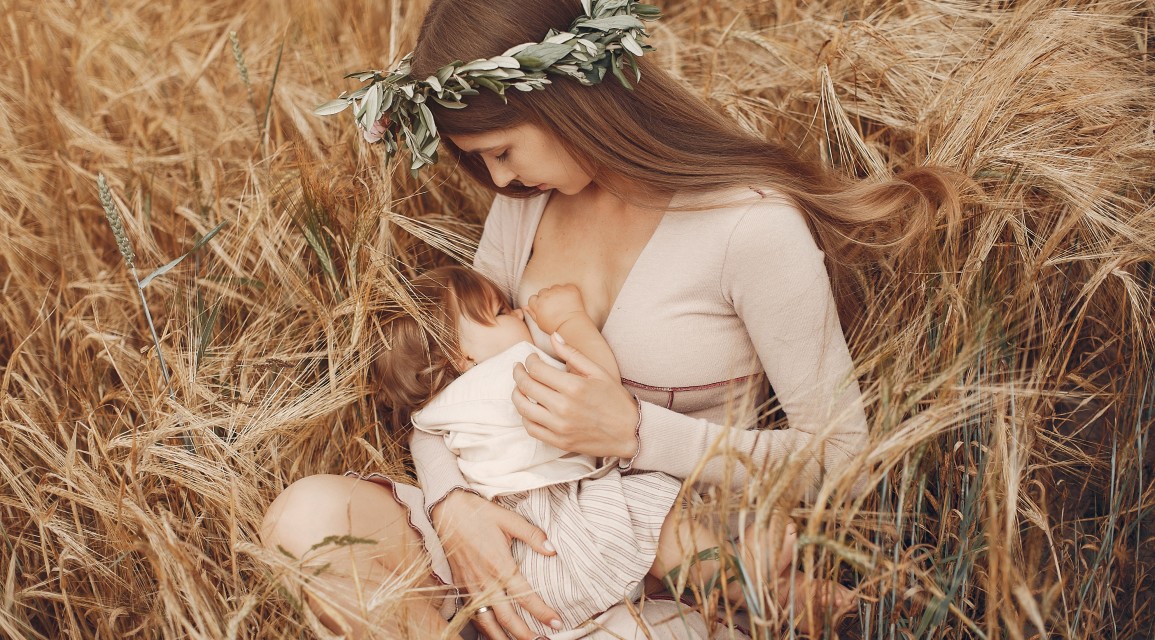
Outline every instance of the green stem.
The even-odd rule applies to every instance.
[[[175,402],[176,398],[167,364],[164,358],[159,337],[142,287],[135,267],[131,267],[131,271],[144,311],[157,354],[162,373],[170,400]],[[188,451],[195,454],[196,450],[190,435],[186,432],[182,434],[183,443]]]

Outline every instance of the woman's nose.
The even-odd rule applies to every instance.
[[[496,162],[486,158],[485,163],[495,185],[499,188],[505,188],[515,178],[515,174],[507,168]]]

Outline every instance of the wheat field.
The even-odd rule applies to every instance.
[[[0,492],[0,638],[331,638],[300,599],[308,573],[254,543],[264,509],[285,485],[307,474],[354,469],[406,476],[406,459],[387,409],[375,403],[368,361],[378,346],[371,316],[405,277],[428,265],[470,258],[490,196],[444,166],[413,179],[360,140],[347,119],[314,117],[312,108],[350,86],[344,72],[384,66],[410,48],[426,1],[4,0],[0,3]],[[854,500],[839,486],[803,518],[801,563],[857,589],[862,602],[841,634],[867,638],[1151,638],[1155,632],[1155,303],[1155,85],[1151,70],[1155,4],[1136,0],[810,0],[669,0],[652,32],[659,62],[742,126],[788,142],[840,170],[872,180],[927,163],[956,168],[976,181],[960,219],[942,219],[921,250],[856,266],[868,302],[849,331],[868,402],[873,441],[864,464],[871,490]],[[133,255],[131,270],[106,219],[99,178]],[[138,279],[187,252],[222,222],[222,228],[183,262],[138,288]],[[383,608],[407,594],[401,589],[384,597]]]

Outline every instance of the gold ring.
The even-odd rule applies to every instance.
[[[477,609],[476,613],[478,614],[482,614],[491,611],[491,607],[487,606],[482,606]]]

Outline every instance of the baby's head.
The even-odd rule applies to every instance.
[[[511,310],[504,295],[494,283],[471,269],[456,265],[432,270],[411,281],[412,299],[417,308],[394,314],[382,322],[381,328],[387,348],[377,360],[376,369],[384,397],[394,409],[417,410],[464,371],[522,341],[530,341],[531,337],[520,309]]]

